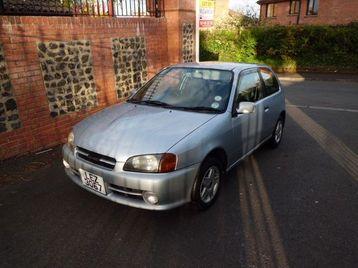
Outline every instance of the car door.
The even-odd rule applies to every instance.
[[[268,68],[264,67],[260,67],[259,70],[263,83],[265,91],[265,97],[259,102],[262,102],[261,107],[262,105],[264,110],[263,117],[263,121],[262,138],[266,138],[272,135],[275,125],[280,113],[280,105],[278,105],[279,98],[278,93],[280,89],[278,81],[276,77],[272,71]]]
[[[264,110],[262,105],[259,101],[264,97],[264,92],[261,78],[256,68],[244,71],[240,73],[239,80],[237,84],[236,93],[234,101],[234,112],[241,102],[251,102],[255,103],[255,108],[253,112],[254,113],[233,115],[232,120],[232,128],[234,140],[233,145],[237,148],[236,153],[236,159],[239,159],[253,149],[262,139],[262,132],[263,116]]]

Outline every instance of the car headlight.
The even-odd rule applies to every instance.
[[[175,170],[177,162],[177,158],[176,155],[170,153],[166,153],[162,154],[142,155],[132,157],[127,160],[122,170],[135,172],[152,173],[165,173],[170,172]]]
[[[74,150],[75,146],[74,141],[74,135],[72,131],[71,131],[68,136],[67,141],[68,146],[72,149],[70,150]]]

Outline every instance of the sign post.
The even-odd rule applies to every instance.
[[[210,28],[213,27],[214,23],[215,5],[215,0],[196,0],[196,61],[199,62],[200,60],[199,55],[200,29]]]
[[[199,45],[200,39],[199,24],[200,16],[199,5],[200,7],[199,1],[201,0],[196,0],[196,8],[195,6],[196,14],[196,29],[195,34],[196,32],[196,39],[195,43],[196,47],[195,52],[196,50],[196,62],[198,62],[200,61],[199,52],[200,47]]]

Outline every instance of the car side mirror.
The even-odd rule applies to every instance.
[[[254,112],[255,108],[255,104],[252,102],[241,102],[240,101],[238,109],[237,107],[236,109],[236,113],[239,114],[249,114]]]

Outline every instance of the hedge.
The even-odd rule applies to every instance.
[[[279,70],[293,71],[297,68],[305,68],[353,70],[358,70],[358,23],[354,23],[344,26],[261,26],[249,28],[233,30],[226,30],[200,31],[200,60],[204,61],[209,60],[215,60],[237,62],[258,62],[268,64]]]

